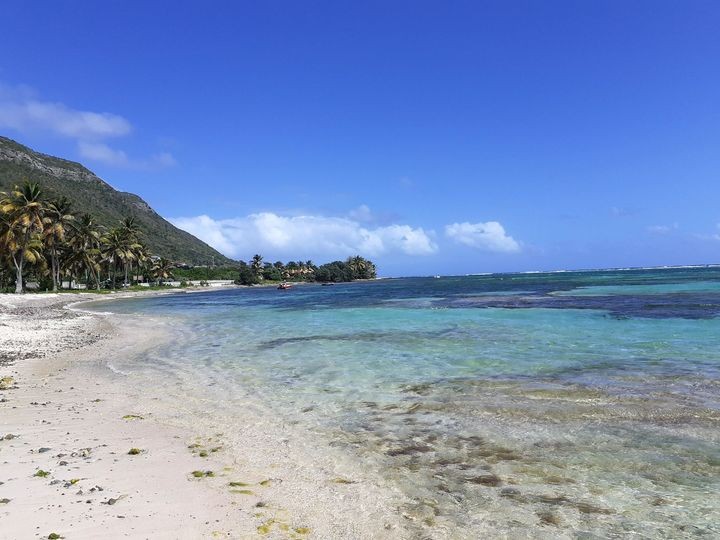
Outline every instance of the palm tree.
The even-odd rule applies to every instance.
[[[23,270],[25,262],[35,263],[42,257],[38,243],[38,237],[43,231],[45,210],[42,200],[42,193],[37,183],[25,182],[21,188],[17,186],[10,192],[0,194],[0,212],[7,214],[7,223],[3,230],[2,245],[10,254],[16,273],[16,293],[23,293]]]
[[[20,250],[19,246],[17,230],[13,228],[12,223],[8,216],[4,215],[0,219],[0,263],[7,267],[15,266],[16,274],[15,285],[16,283],[16,293],[23,293],[22,284],[24,280],[22,274],[18,277],[17,270],[16,259],[20,259],[23,273],[26,264],[40,264],[44,262],[42,251],[43,245],[39,234],[32,235],[24,248],[24,254],[20,257],[18,254]],[[17,285],[18,281],[21,285],[18,289]]]
[[[100,287],[100,280],[99,276],[100,268],[100,259],[101,253],[100,249],[101,231],[99,227],[92,216],[88,214],[84,214],[78,220],[71,224],[71,231],[70,238],[68,242],[70,254],[67,261],[67,265],[71,270],[71,274],[75,275],[84,272],[86,276],[86,281],[89,289],[90,277],[95,283],[98,290]]]
[[[260,254],[255,254],[252,258],[250,266],[251,266],[253,272],[258,279],[262,277],[263,262],[263,258]]]
[[[370,279],[376,277],[376,270],[374,264],[370,261],[358,255],[353,257],[349,257],[346,262],[347,265],[350,269],[353,275],[353,279]]]
[[[140,242],[138,245],[139,246],[134,252],[138,271],[146,267],[151,260],[151,255],[149,250],[146,245]],[[137,282],[140,276],[136,274],[135,278],[135,282]]]
[[[350,269],[353,275],[353,278],[356,279],[361,276],[365,269],[366,268],[364,259],[358,255],[354,257],[349,257],[346,262],[347,265]]]
[[[169,260],[164,258],[158,258],[154,263],[151,270],[151,274],[155,277],[161,287],[163,284],[163,280],[173,278],[172,269],[171,271],[172,266]]]
[[[127,241],[119,228],[114,228],[107,232],[101,239],[101,252],[103,260],[107,263],[108,274],[111,284],[111,288],[115,289],[116,283],[116,278],[118,263],[125,259],[127,251]]]
[[[129,216],[122,219],[120,224],[120,228],[124,234],[134,240],[138,240],[140,233],[140,228],[136,220],[136,216]]]
[[[65,234],[70,222],[74,221],[74,217],[71,213],[69,200],[65,197],[61,198],[48,204],[46,210],[46,216],[44,220],[45,227],[43,234],[45,245],[49,252],[51,263],[51,269],[54,293],[58,290],[58,283],[60,280],[60,264],[59,255],[65,241]]]
[[[128,243],[128,254],[123,261],[125,277],[124,284],[127,288],[128,284],[128,273],[132,271],[133,261],[137,260],[139,255],[138,251],[143,247],[139,242],[140,228],[136,221],[135,216],[130,216],[122,219],[119,228]]]

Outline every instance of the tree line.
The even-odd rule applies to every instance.
[[[133,216],[124,217],[114,228],[102,227],[90,213],[77,214],[73,212],[71,201],[64,197],[52,200],[46,199],[38,183],[27,182],[7,192],[0,192],[0,288],[5,289],[15,278],[15,293],[21,293],[29,276],[54,291],[59,290],[66,278],[72,288],[73,283],[85,283],[88,288],[115,288],[120,282],[126,287],[147,276],[160,283],[172,277],[172,264],[166,259],[153,256],[141,238],[139,226]]]
[[[258,284],[264,281],[290,281],[347,282],[359,279],[374,279],[377,275],[376,267],[373,262],[358,255],[349,258],[344,261],[334,261],[317,267],[311,260],[305,261],[290,261],[286,263],[279,261],[272,263],[264,262],[261,255],[255,254],[249,262],[240,261],[238,283],[244,285],[251,285]]]

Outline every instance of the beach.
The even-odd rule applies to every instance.
[[[672,539],[719,534],[720,472],[719,270],[715,267],[377,280],[324,287],[312,284],[286,291],[260,287],[136,294],[0,296],[0,354],[3,358],[0,412],[0,538],[47,538],[52,532],[67,538],[95,538],[110,529],[112,538],[430,538],[434,539],[647,537]]]
[[[275,538],[402,537],[397,517],[389,511],[388,496],[366,481],[367,473],[329,458],[292,429],[247,411],[236,427],[245,442],[240,453],[226,448],[226,434],[215,432],[212,419],[188,418],[180,404],[145,389],[135,389],[106,367],[109,359],[135,355],[169,337],[162,327],[139,318],[67,310],[68,304],[99,298],[93,294],[0,295],[0,377],[4,378],[0,413],[0,539],[45,538],[54,533],[66,538],[237,538],[260,537]]]

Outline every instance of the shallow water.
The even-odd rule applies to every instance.
[[[420,536],[472,538],[481,533],[510,536],[679,538],[720,536],[720,268],[681,269],[517,274],[430,279],[412,278],[321,287],[310,284],[289,290],[247,289],[116,301],[96,309],[169,318],[178,334],[172,344],[112,366],[120,372],[140,374],[190,388],[202,387],[205,410],[241,415],[240,405],[254,399],[285,422],[295,423],[393,481],[407,498],[399,510]]]

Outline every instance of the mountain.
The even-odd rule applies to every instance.
[[[89,213],[95,216],[99,223],[107,227],[115,226],[123,217],[135,216],[145,242],[153,253],[174,261],[197,265],[213,264],[228,264],[232,261],[194,236],[176,227],[156,213],[146,202],[137,195],[116,190],[81,164],[36,152],[8,138],[0,136],[0,191],[7,191],[27,180],[39,183],[46,197],[50,199],[65,196],[72,202],[73,211],[77,214]]]

